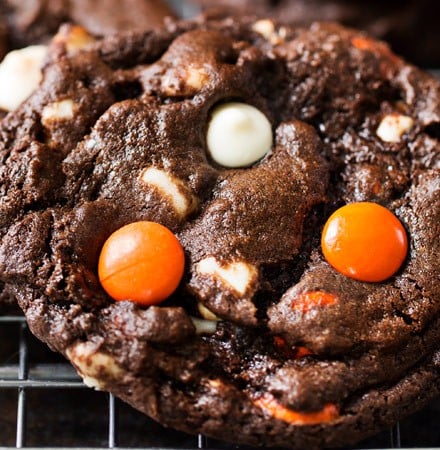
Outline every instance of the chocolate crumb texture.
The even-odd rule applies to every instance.
[[[212,15],[224,14],[241,15],[256,15],[262,18],[270,17],[287,24],[299,26],[307,26],[316,21],[338,22],[367,32],[374,37],[387,41],[395,52],[404,56],[410,61],[425,67],[434,68],[440,67],[440,50],[438,44],[440,36],[436,18],[440,13],[440,4],[435,0],[406,0],[402,1],[392,0],[384,2],[377,0],[367,2],[359,1],[333,0],[282,0],[276,1],[266,0],[189,0],[193,5],[207,11]]]
[[[159,0],[95,0],[0,0],[0,58],[9,50],[47,42],[55,35],[59,27],[64,23],[70,23],[82,26],[94,35],[108,35],[119,31],[142,30],[161,25],[165,17],[175,15],[166,2]]]

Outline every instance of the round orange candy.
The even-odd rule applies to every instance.
[[[344,275],[361,281],[374,282],[380,282],[392,276],[401,266],[406,256],[408,248],[407,236],[404,227],[394,214],[387,209],[375,203],[367,202],[359,202],[343,206],[331,215],[324,227],[321,239],[322,251],[327,261],[337,270]]]
[[[129,300],[144,305],[151,305],[160,303],[172,294],[177,287],[182,277],[184,268],[184,252],[177,238],[169,229],[155,222],[141,221],[124,226],[113,233],[106,241],[101,251],[98,266],[98,275],[101,283],[106,292],[115,300]]]

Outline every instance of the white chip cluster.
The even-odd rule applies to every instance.
[[[106,379],[110,379],[119,380],[123,378],[125,372],[113,358],[107,354],[101,352],[96,349],[94,344],[90,342],[82,342],[72,346],[67,349],[67,355],[77,370],[86,385],[99,390],[104,388]]]
[[[208,257],[198,262],[196,266],[196,270],[199,274],[207,276],[217,280],[234,290],[236,294],[242,296],[253,286],[258,276],[258,271],[256,267],[245,261],[232,261],[225,264],[212,257]]]
[[[195,317],[191,317],[191,320],[195,328],[196,332],[196,334],[200,335],[207,334],[213,334],[216,332],[217,326],[217,321],[216,321],[201,319]]]
[[[176,214],[182,218],[186,217],[190,213],[194,210],[197,204],[197,199],[192,194],[190,189],[184,181],[177,178],[170,173],[158,168],[152,166],[144,169],[140,175],[140,179],[143,184],[148,185],[154,188],[166,199],[170,202],[176,212]]]
[[[271,124],[265,115],[255,107],[244,103],[234,102],[219,105],[212,112],[212,116],[208,127],[206,139],[208,151],[213,161],[224,167],[231,168],[235,168],[248,167],[261,159],[271,150],[273,142],[273,136]]]
[[[9,111],[17,109],[20,104],[29,97],[38,86],[42,78],[42,68],[44,60],[47,54],[47,47],[43,45],[34,45],[18,50],[14,50],[7,54],[0,65],[0,108]]]
[[[55,102],[46,105],[42,110],[41,119],[44,126],[50,126],[51,123],[73,119],[76,107],[75,103],[70,99],[67,99]]]
[[[286,38],[287,33],[287,29],[284,27],[276,28],[275,24],[272,20],[268,19],[263,19],[255,22],[252,27],[253,30],[261,35],[269,42],[273,45],[278,45],[284,42]]]
[[[52,42],[57,43],[64,45],[69,55],[75,54],[77,52],[87,48],[97,41],[85,28],[77,25],[68,25],[67,27],[63,26],[54,37]]]
[[[383,117],[376,131],[377,135],[382,141],[392,143],[399,143],[403,134],[411,130],[414,125],[414,121],[411,117],[395,113],[389,114]]]

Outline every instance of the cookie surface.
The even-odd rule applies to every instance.
[[[138,1],[128,0],[117,1],[113,0],[50,0],[0,0],[0,52],[1,50],[1,28],[6,29],[7,47],[11,49],[20,48],[39,43],[44,43],[51,39],[61,24],[68,22],[83,26],[90,32],[97,35],[105,35],[124,30],[143,30],[160,25],[166,16],[171,16],[172,12],[165,2],[154,0],[142,0]]]
[[[308,29],[281,27],[270,21],[206,21],[199,19],[142,34],[114,35],[72,55],[52,46],[40,89],[0,123],[2,166],[0,276],[17,298],[35,335],[66,356],[89,385],[110,391],[163,424],[183,430],[255,445],[309,448],[348,445],[408,414],[439,393],[440,282],[438,269],[440,208],[439,163],[440,87],[437,81],[393,55],[384,44],[339,26],[317,24]],[[113,301],[102,288],[98,278],[98,259],[105,241],[115,230],[138,221],[160,222],[176,235],[185,251],[185,271],[179,288],[160,305],[145,307],[129,301]],[[407,258],[397,273],[383,282],[367,283],[343,276],[326,262],[320,250],[321,231],[329,215],[343,204],[366,201],[382,204],[403,223],[410,244]],[[220,105],[245,104],[259,111],[271,125],[273,135],[271,148],[245,167],[225,168],[210,154],[207,135]],[[243,108],[234,109],[236,120],[243,120]]]
[[[98,0],[44,0],[32,1],[0,0],[0,61],[11,50],[38,44],[46,44],[59,30],[60,25],[66,22],[78,24],[94,36],[111,34],[124,30],[142,30],[161,25],[165,17],[171,17],[175,14],[166,3],[158,0]],[[39,70],[25,62],[21,64],[23,68],[17,68],[4,77],[0,76],[0,81],[3,85],[0,89],[0,98],[4,91],[11,91],[8,78],[13,90],[23,91],[23,85],[32,90],[37,84],[39,80],[28,80],[29,72]],[[0,281],[0,313],[16,311],[15,300]],[[5,103],[0,100],[0,121],[10,108],[11,101]],[[28,96],[22,92],[18,101],[12,101],[13,108]],[[45,59],[38,56],[37,59],[43,64]]]
[[[440,14],[440,5],[434,0],[418,1],[412,0],[398,1],[394,0],[383,2],[375,0],[370,2],[339,0],[283,0],[274,2],[270,0],[191,0],[196,4],[206,8],[219,9],[224,8],[234,14],[256,14],[262,17],[270,16],[286,23],[298,25],[308,25],[315,21],[335,21],[367,31],[372,35],[390,43],[394,51],[403,55],[411,61],[417,64],[433,68],[440,66],[440,52],[438,44],[440,35],[435,18]]]

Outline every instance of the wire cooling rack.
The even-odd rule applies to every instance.
[[[163,428],[109,394],[88,389],[70,365],[60,356],[50,351],[31,335],[22,315],[0,317],[0,449],[23,448],[97,448],[102,449],[125,448],[159,449],[192,449],[215,448],[223,449],[240,448],[199,435],[193,436]],[[436,401],[423,411],[407,420],[363,443],[355,448],[401,448],[408,447],[429,448],[440,447],[440,401]]]
[[[88,389],[83,383],[74,370],[61,356],[51,352],[31,335],[23,316],[0,316],[0,448],[59,447],[69,448],[86,447],[107,448],[112,449],[120,446],[121,440],[126,446],[140,448],[207,448],[207,440],[202,436],[192,436],[164,429],[119,401],[113,395]]]

